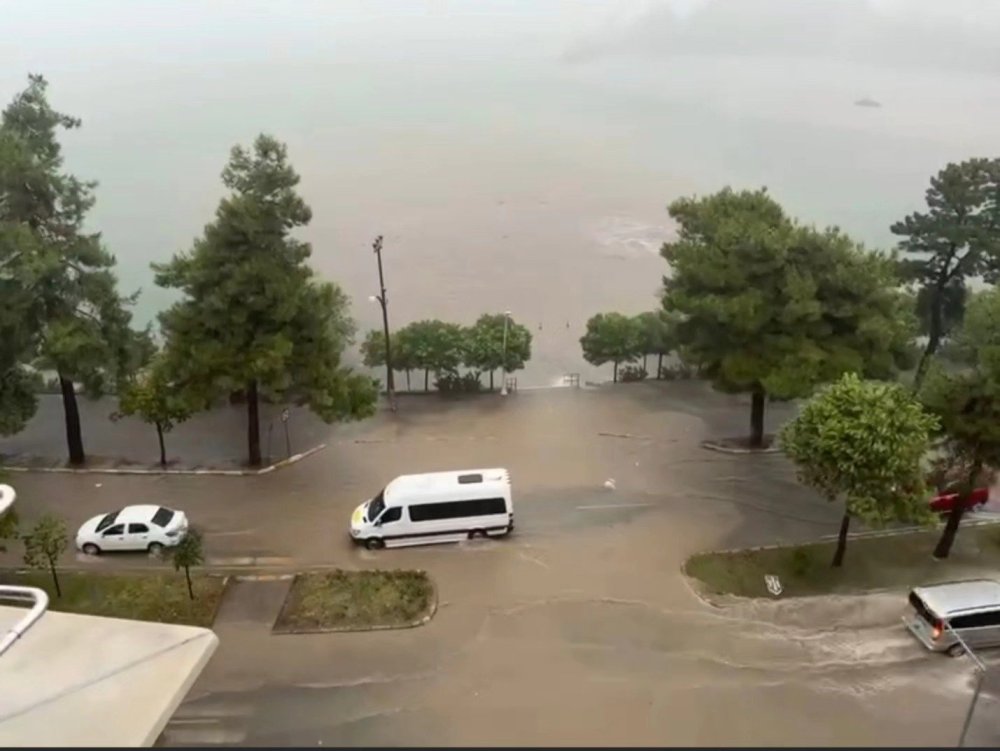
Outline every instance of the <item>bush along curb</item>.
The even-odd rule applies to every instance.
[[[169,469],[147,468],[95,468],[53,467],[32,467],[4,465],[3,469],[10,472],[29,473],[97,474],[116,475],[139,475],[160,476],[164,475],[237,476],[255,476],[268,474],[276,470],[295,464],[327,447],[327,443],[322,443],[304,452],[297,454],[259,469],[234,470],[220,469]]]
[[[410,629],[425,625],[434,617],[438,608],[438,590],[435,582],[430,576],[426,577],[432,589],[431,600],[427,612],[422,616],[408,623],[394,624],[384,624],[368,626],[339,626],[323,628],[285,628],[277,625],[282,619],[289,604],[288,595],[283,603],[271,632],[276,635],[297,635],[331,633],[366,632],[373,631]]]

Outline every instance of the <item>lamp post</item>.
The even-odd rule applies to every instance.
[[[380,294],[369,299],[377,302],[381,305],[384,330],[386,370],[386,389],[391,411],[396,412],[396,405],[394,393],[394,384],[390,337],[387,309],[387,296],[385,287],[381,253],[383,242],[383,235],[378,235],[373,243],[373,250],[376,256],[378,269]]]
[[[502,365],[502,386],[500,394],[502,396],[508,396],[506,374],[507,373],[506,364],[508,329],[511,313],[510,311],[505,311],[504,316],[504,326],[503,335],[502,356],[503,360]]]

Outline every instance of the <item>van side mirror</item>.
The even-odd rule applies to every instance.
[[[374,523],[375,528],[376,527],[381,527],[383,523],[381,518]]]

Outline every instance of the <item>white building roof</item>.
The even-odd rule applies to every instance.
[[[469,490],[477,498],[488,492],[509,493],[510,480],[508,470],[502,468],[472,469],[398,476],[385,487],[384,501],[391,506],[401,498],[405,501],[411,501],[423,499],[439,499],[443,495],[465,489]]]
[[[46,611],[0,658],[0,748],[23,746],[152,746],[215,650],[219,640],[209,629],[52,612]],[[28,612],[21,608],[0,606],[0,635],[15,626]]]

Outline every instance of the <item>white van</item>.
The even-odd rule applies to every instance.
[[[514,524],[509,473],[505,468],[454,471],[400,476],[393,480],[373,498],[354,509],[349,532],[354,541],[371,549],[442,542],[451,542],[478,537],[507,535],[512,529]]]

